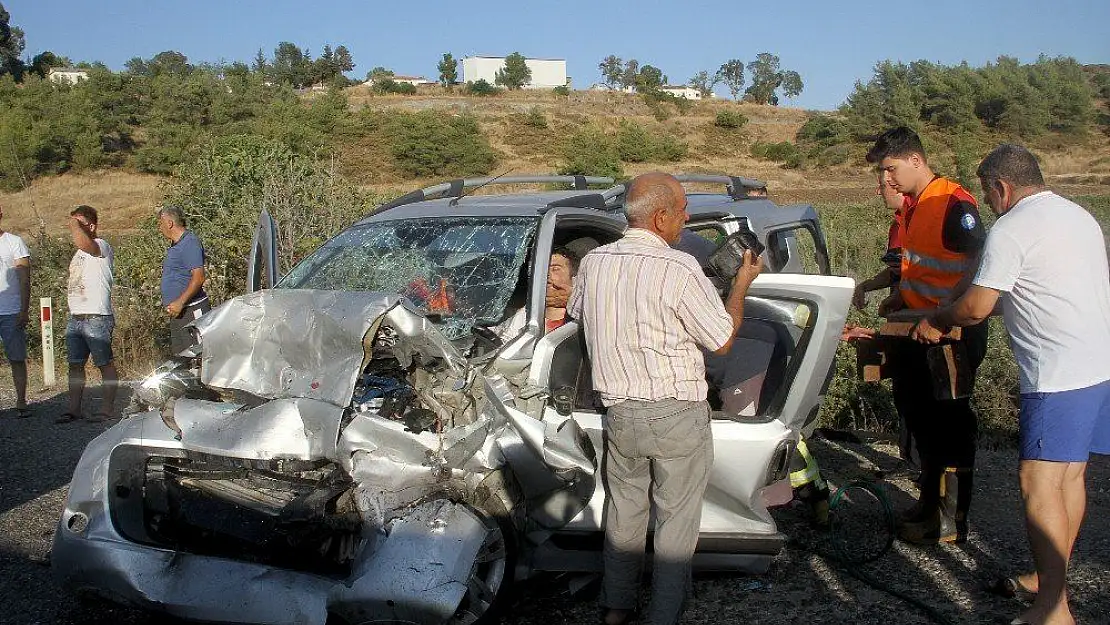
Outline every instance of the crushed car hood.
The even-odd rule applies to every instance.
[[[194,322],[201,346],[201,382],[209,387],[247,392],[264,399],[305,398],[323,401],[342,407],[348,405],[368,351],[363,342],[387,312],[394,324],[412,331],[431,324],[426,318],[406,306],[397,295],[369,292],[276,289],[259,291],[234,298]],[[463,359],[438,332],[422,332],[423,340],[412,349],[442,358],[457,367]]]

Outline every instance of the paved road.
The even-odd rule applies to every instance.
[[[71,473],[84,445],[111,424],[76,423],[56,426],[52,418],[63,410],[61,395],[40,398],[30,419],[16,419],[10,410],[0,411],[0,622],[4,624],[91,623],[152,624],[166,621],[128,608],[78,601],[53,583],[48,564],[50,541]],[[774,512],[781,528],[795,539],[764,576],[700,576],[695,583],[696,599],[685,623],[760,623],[774,625],[791,623],[920,624],[933,622],[916,609],[853,578],[830,559],[814,554],[813,548],[827,550],[822,537],[808,530],[798,510],[787,508]],[[922,599],[958,623],[1006,623],[1021,609],[1017,603],[983,594],[978,588],[982,578],[1017,570],[1027,559],[1014,474],[1016,466],[1014,450],[981,451],[971,541],[962,547],[946,546],[922,549],[900,545],[866,570],[892,587]],[[1088,522],[1080,539],[1070,583],[1080,623],[1105,623],[1110,605],[1110,513],[1110,461],[1102,457],[1091,464]],[[507,621],[524,625],[587,624],[596,622],[595,602],[588,592],[569,595],[569,579],[546,577],[521,586]],[[818,443],[812,448],[835,483],[893,473],[899,468],[888,445]],[[896,505],[905,506],[912,485],[903,477],[888,480],[885,487]],[[0,388],[0,407],[14,404],[10,392]],[[861,543],[874,536],[862,535]]]

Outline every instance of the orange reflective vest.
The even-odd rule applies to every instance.
[[[976,201],[960,185],[944,178],[937,177],[927,185],[904,216],[903,251],[899,288],[906,307],[911,309],[934,308],[952,301],[955,295],[955,289],[967,272],[973,270],[973,259],[966,254],[949,250],[944,246],[943,235],[945,220],[950,206],[957,201],[968,201],[974,205]]]

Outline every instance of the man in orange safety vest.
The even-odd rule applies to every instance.
[[[868,162],[878,165],[886,183],[908,197],[903,216],[903,247],[899,287],[879,308],[883,316],[908,308],[910,317],[924,315],[955,300],[966,288],[975,271],[985,235],[975,199],[957,183],[935,174],[929,164],[919,136],[907,127],[899,127],[882,134],[867,155]],[[944,389],[936,388],[929,364],[931,347],[904,341],[892,359],[894,401],[919,448],[922,474],[920,498],[916,505],[903,515],[898,536],[913,543],[960,542],[966,540],[977,435],[977,419],[967,395],[956,399],[945,398]],[[966,363],[972,379],[986,352],[987,323],[964,328],[962,338],[952,346],[957,360]]]

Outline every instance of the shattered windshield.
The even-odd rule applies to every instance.
[[[517,285],[531,239],[539,220],[531,217],[480,218],[466,217],[377,222],[353,227],[332,239],[296,266],[276,288],[369,291],[401,294],[414,306],[441,326],[446,336],[452,339],[466,336],[474,325],[492,325],[502,321],[507,304]]]

